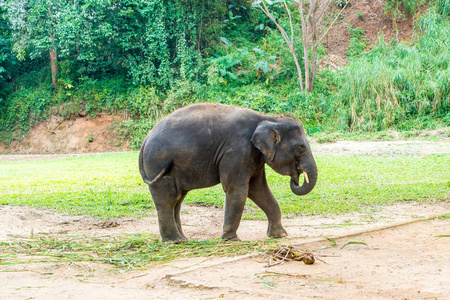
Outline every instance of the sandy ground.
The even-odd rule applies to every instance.
[[[163,265],[151,264],[143,270],[121,273],[108,265],[84,262],[70,262],[34,263],[15,265],[0,265],[0,294],[2,299],[127,299],[141,298],[152,299],[203,299],[225,298],[230,299],[300,299],[307,298],[342,299],[448,299],[450,295],[450,237],[436,237],[450,234],[450,219],[437,219],[396,226],[419,218],[439,215],[450,212],[450,203],[420,205],[416,203],[403,203],[377,209],[366,213],[357,213],[335,216],[307,216],[283,221],[290,236],[282,240],[282,244],[291,245],[313,252],[321,260],[310,266],[299,262],[290,262],[270,268],[256,256],[246,256],[229,258],[207,257],[177,260]],[[14,240],[14,235],[26,235],[44,233],[100,236],[144,232],[158,233],[155,216],[138,219],[118,219],[119,227],[101,228],[98,221],[82,216],[67,216],[55,213],[50,210],[23,207],[1,206],[0,241]],[[188,236],[202,239],[217,238],[220,234],[220,226],[210,226],[222,222],[222,209],[195,207],[186,207],[183,212],[184,227]],[[239,231],[240,237],[247,240],[265,239],[266,222],[243,220]],[[322,250],[316,250],[331,243],[324,237],[331,237],[338,243],[335,247]],[[366,244],[350,244],[340,249],[346,242],[357,242]]]
[[[400,203],[390,206],[367,208],[364,212],[341,215],[306,216],[282,220],[290,236],[281,240],[283,244],[295,245],[300,248],[311,251],[321,260],[310,266],[296,261],[268,268],[266,262],[261,262],[257,255],[237,257],[206,257],[176,260],[166,264],[149,264],[145,269],[122,273],[108,265],[85,262],[53,262],[6,265],[1,264],[4,253],[0,253],[0,299],[212,299],[216,298],[235,299],[415,299],[450,299],[450,237],[438,237],[450,234],[450,219],[440,219],[431,217],[450,213],[450,201],[437,203],[422,204],[416,203]],[[158,233],[155,214],[140,219],[130,218],[116,219],[118,227],[102,228],[101,222],[86,216],[68,216],[46,209],[10,206],[0,206],[0,243],[14,240],[16,235],[27,236],[45,233],[64,235],[104,236],[126,233]],[[315,155],[425,155],[450,152],[450,141],[437,142],[344,142],[311,145]],[[223,209],[211,207],[195,207],[183,206],[182,211],[182,221],[185,232],[189,238],[207,239],[220,237],[223,218]],[[238,233],[242,240],[261,240],[266,238],[267,221],[243,220]],[[0,157],[0,161],[48,159],[64,159],[65,155],[7,155]],[[331,243],[325,238],[331,236],[337,242],[335,247],[316,250]],[[341,249],[348,241],[360,244],[349,244]]]

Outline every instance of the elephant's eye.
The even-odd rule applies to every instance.
[[[303,154],[306,151],[306,147],[303,145],[295,145],[294,148],[294,152],[299,155]]]

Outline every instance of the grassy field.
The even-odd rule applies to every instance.
[[[110,218],[124,216],[144,216],[155,209],[147,187],[141,180],[137,164],[138,152],[125,152],[127,153],[97,154],[47,161],[13,162],[0,162],[0,204],[19,205],[28,205],[38,207],[49,207],[68,214],[84,214],[102,218]],[[284,217],[291,217],[304,214],[344,213],[354,211],[367,210],[399,201],[415,201],[424,202],[449,200],[450,190],[450,154],[421,157],[398,156],[393,157],[343,156],[321,156],[316,158],[319,170],[319,180],[314,190],[308,195],[301,197],[293,195],[289,188],[289,177],[280,176],[267,167],[267,175],[270,186],[283,211]],[[225,196],[220,185],[211,188],[191,191],[186,198],[185,204],[223,206]],[[245,218],[250,219],[266,218],[249,200]]]
[[[84,214],[102,218],[110,218],[122,216],[142,216],[155,211],[147,187],[140,178],[137,163],[138,152],[109,154],[95,154],[49,161],[9,162],[0,163],[0,204],[13,205],[24,205],[52,208],[67,214]],[[303,197],[294,196],[289,189],[289,178],[280,176],[267,167],[269,184],[280,204],[285,218],[303,214],[340,213],[363,210],[368,212],[381,206],[400,201],[412,201],[425,202],[450,200],[450,154],[416,157],[320,156],[316,158],[320,174],[317,186],[311,193]],[[162,262],[183,257],[242,254],[263,251],[278,241],[271,239],[254,242],[224,243],[219,239],[202,241],[191,240],[184,244],[162,243],[156,234],[124,234],[115,236],[74,236],[62,234],[42,234],[26,237],[16,236],[13,241],[0,242],[0,265],[25,264],[31,262],[92,261],[109,264],[124,270],[131,270],[148,266],[150,262]],[[224,194],[220,185],[207,189],[191,191],[185,201],[189,205],[223,205]],[[247,219],[265,218],[261,211],[248,200]]]

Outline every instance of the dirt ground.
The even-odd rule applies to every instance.
[[[450,219],[433,219],[428,221],[408,222],[450,212],[450,202],[431,204],[404,203],[373,209],[364,213],[357,213],[335,216],[307,216],[283,221],[290,236],[282,240],[282,244],[291,245],[313,252],[321,260],[312,265],[306,265],[300,262],[291,262],[271,267],[256,254],[229,258],[209,257],[182,259],[165,264],[150,264],[147,268],[122,274],[110,266],[97,263],[73,262],[32,263],[16,265],[0,265],[0,293],[2,299],[132,299],[136,298],[157,299],[213,299],[217,298],[234,299],[306,299],[312,298],[331,299],[448,299],[450,295],[450,243],[448,237],[437,237],[450,234]],[[32,230],[36,236],[39,232],[99,236],[145,232],[158,233],[155,215],[139,219],[118,219],[119,227],[101,228],[97,221],[85,216],[67,216],[55,213],[50,210],[23,207],[1,206],[0,241],[13,240],[16,234],[29,236]],[[203,239],[219,237],[223,211],[217,208],[185,207],[182,214],[185,231],[188,236]],[[244,220],[240,227],[240,238],[247,240],[265,239],[266,222]],[[324,237],[332,237],[337,243],[336,247],[316,250],[331,243]],[[349,244],[341,249],[348,242],[361,244]]]
[[[136,298],[159,299],[212,299],[216,298],[235,299],[307,299],[311,298],[332,299],[450,299],[450,237],[437,237],[450,235],[450,219],[440,219],[431,217],[450,213],[450,197],[448,202],[420,204],[416,203],[399,203],[391,206],[369,207],[364,212],[341,215],[306,216],[282,220],[290,236],[281,240],[282,244],[291,245],[313,252],[321,260],[310,266],[296,261],[270,267],[258,258],[258,254],[234,257],[208,257],[181,259],[165,264],[151,264],[145,269],[122,273],[108,265],[84,262],[54,262],[2,265],[0,256],[0,299],[129,299]],[[32,232],[36,235],[41,233],[96,236],[117,235],[124,233],[158,233],[155,213],[141,219],[129,218],[117,219],[118,227],[102,228],[98,221],[87,216],[67,216],[48,209],[10,206],[0,206],[0,242],[13,241],[15,235],[29,236]],[[435,153],[450,153],[450,140],[444,137],[441,141],[341,142],[326,144],[312,144],[314,155],[408,155],[423,156]],[[211,239],[220,237],[223,219],[223,209],[211,207],[192,207],[185,205],[182,209],[182,223],[188,238]],[[268,221],[243,220],[238,233],[242,240],[264,240]],[[29,155],[0,155],[0,161],[61,159],[79,154]],[[337,242],[335,247],[316,250],[331,243],[325,238],[331,236]],[[356,242],[360,244],[349,244],[341,249],[347,242]]]

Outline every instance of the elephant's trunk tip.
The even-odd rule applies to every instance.
[[[309,168],[302,168],[303,170],[300,169],[298,173],[291,177],[291,181],[290,186],[293,193],[300,196],[305,195],[312,191],[316,184],[318,175],[317,172],[317,168],[315,164],[315,163]],[[300,185],[299,178],[299,174],[303,174],[304,180],[303,184]]]

